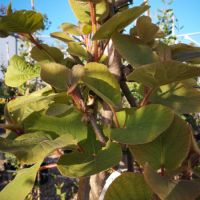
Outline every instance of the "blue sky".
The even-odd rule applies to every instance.
[[[76,23],[77,21],[73,15],[68,3],[68,0],[35,0],[35,6],[36,10],[41,12],[47,14],[52,24],[49,30],[44,33],[47,34],[50,32],[57,31],[61,23],[66,22]],[[174,0],[173,4],[170,7],[174,9],[175,14],[179,21],[180,26],[184,25],[184,27],[178,34],[198,32],[200,32],[200,0]],[[13,7],[16,9],[31,9],[31,0],[12,0]],[[151,5],[151,15],[155,22],[155,18],[157,11],[157,9],[163,7],[161,0],[149,0],[149,4]],[[11,1],[9,0],[0,0],[0,4],[8,5],[7,4]],[[134,0],[134,5],[138,5],[142,2],[144,1],[140,0]],[[200,41],[200,35],[195,37],[193,38],[199,41]]]

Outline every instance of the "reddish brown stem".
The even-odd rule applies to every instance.
[[[6,129],[14,131],[18,136],[24,133],[24,131],[22,127],[22,126],[15,124],[0,124],[0,128],[5,129],[6,131]]]
[[[74,102],[74,103],[78,109],[85,113],[86,111],[86,107],[81,97],[79,91],[78,93],[77,88],[76,88],[70,93],[68,93],[72,98]]]
[[[114,120],[114,121],[116,128],[120,128],[120,126],[118,118],[114,108],[110,105],[109,106],[113,114]]]
[[[153,89],[148,89],[143,99],[140,104],[140,108],[141,107],[147,104],[149,99],[149,98],[153,92],[155,90]]]
[[[90,0],[89,3],[90,9],[90,13],[92,25],[92,28],[93,36],[96,32],[97,28],[96,15],[96,11],[95,4]],[[93,51],[94,61],[98,61],[98,44],[97,40],[94,40],[93,45]]]
[[[103,47],[103,49],[101,51],[99,56],[98,57],[98,62],[100,60],[103,55],[108,44],[110,40],[108,40]]]
[[[161,166],[161,174],[160,172],[161,176],[163,176],[165,175],[165,171],[164,166]]]
[[[57,164],[53,163],[55,164],[52,164],[41,166],[39,170],[49,169],[57,167]]]

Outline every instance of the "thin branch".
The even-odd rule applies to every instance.
[[[96,122],[95,118],[93,114],[89,114],[89,116],[90,122],[95,133],[97,137],[102,144],[103,145],[105,146],[106,142],[105,136],[103,134],[96,123]]]
[[[125,81],[120,81],[120,86],[122,91],[125,96],[131,107],[137,107],[136,99],[134,97],[131,93],[130,88],[129,90],[128,86]]]

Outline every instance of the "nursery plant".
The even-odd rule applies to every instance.
[[[78,199],[98,199],[101,192],[99,174],[105,171],[109,174],[120,168],[119,162],[123,160],[128,170],[115,179],[109,187],[104,196],[104,200],[196,200],[200,195],[200,182],[198,170],[200,151],[191,127],[184,119],[184,114],[200,112],[200,93],[196,79],[200,74],[200,48],[184,44],[177,44],[169,45],[164,43],[165,34],[152,21],[150,17],[143,14],[150,8],[146,3],[136,6],[129,7],[129,1],[85,0],[68,0],[69,4],[78,20],[78,24],[65,23],[61,24],[61,32],[52,32],[51,36],[67,44],[66,53],[58,48],[42,43],[35,37],[35,33],[43,27],[43,15],[35,11],[23,10],[12,12],[11,5],[8,6],[7,15],[0,17],[0,36],[4,37],[15,34],[33,44],[30,54],[31,58],[29,62],[22,57],[15,55],[11,58],[5,76],[6,85],[17,89],[28,82],[40,77],[46,85],[41,89],[23,96],[17,96],[5,105],[5,123],[0,126],[6,129],[6,134],[0,137],[0,151],[14,154],[21,166],[26,165],[31,167],[18,170],[15,177],[0,193],[0,200],[24,200],[32,190],[36,177],[44,158],[59,150],[59,160],[55,165],[63,176],[79,178],[80,182],[78,195]],[[97,186],[100,192],[92,193],[96,186],[87,180],[95,175]],[[137,91],[130,91],[131,84],[137,84]],[[139,94],[136,99],[135,93]],[[131,27],[129,31],[126,27]]]

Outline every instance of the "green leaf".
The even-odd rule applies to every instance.
[[[145,180],[154,192],[159,196],[161,200],[195,200],[200,194],[200,183],[199,181],[191,180],[182,180],[178,182],[172,181],[165,177],[159,175],[151,169],[151,167],[147,164],[146,163],[144,170],[144,176]]]
[[[22,169],[17,172],[17,174],[13,180],[0,192],[0,199],[3,200],[14,200],[18,199],[20,200],[24,200],[26,197],[31,191],[35,183],[35,179],[39,168],[41,163],[41,161],[29,168]],[[19,188],[20,186],[20,190]]]
[[[72,109],[73,105],[69,105],[61,103],[54,103],[50,105],[49,105],[48,109],[46,111],[46,115],[53,116],[59,116],[63,114]]]
[[[94,40],[107,39],[109,39],[113,33],[117,31],[119,32],[122,30],[131,23],[138,17],[143,13],[150,7],[144,4],[139,5],[141,6],[134,7],[123,11],[116,14],[111,18],[104,23],[95,34],[93,37]]]
[[[68,134],[72,135],[77,141],[81,141],[87,137],[87,126],[81,121],[82,117],[82,114],[72,109],[72,111],[61,117],[49,116],[36,112],[32,114],[27,118],[23,121],[23,123],[25,130],[30,131],[45,131],[54,132],[59,135]]]
[[[130,149],[135,159],[142,165],[143,165],[147,162],[156,170],[160,169],[162,167],[166,169],[168,171],[172,171],[178,169],[181,165],[188,155],[190,149],[191,141],[191,136],[190,129],[186,122],[179,117],[175,116],[174,120],[170,127],[166,130],[158,137],[153,141],[151,142],[146,144],[136,145],[129,146]]]
[[[8,65],[7,71],[5,74],[5,82],[7,86],[14,87],[18,87],[25,83],[27,81],[34,78],[39,76],[40,71],[40,67],[37,65],[31,65],[25,61],[22,57],[15,55],[10,60],[9,67]]]
[[[140,16],[142,17],[138,18],[136,26],[137,31],[137,35],[141,38],[140,39],[146,43],[150,42],[155,38],[157,33],[159,29],[159,27],[152,23],[151,18],[148,16]]]
[[[174,60],[184,61],[189,62],[195,64],[200,64],[200,48],[198,47],[193,46],[181,43],[173,45],[169,46],[171,47],[171,51],[172,57]]]
[[[124,144],[142,144],[147,143],[152,141],[156,138],[164,131],[170,126],[173,121],[174,117],[174,113],[171,110],[164,106],[157,104],[152,104],[140,108],[138,109],[132,114],[127,118],[126,127],[124,128],[111,129],[111,137],[112,139]]]
[[[42,89],[32,93],[31,94],[26,96],[22,96],[18,97],[7,103],[6,108],[9,114],[13,119],[21,121],[20,119],[24,118],[19,116],[23,116],[24,111],[24,107],[29,107],[29,111],[32,112],[30,110],[40,111],[42,109],[46,108],[51,101],[53,100],[54,96],[55,95],[51,96],[52,90],[50,87],[46,87]],[[47,95],[44,94],[49,93],[50,93],[50,98],[47,98]],[[35,105],[37,101],[37,105],[35,107]],[[29,112],[26,114],[28,115]],[[32,108],[34,109],[31,109]]]
[[[124,173],[115,179],[109,187],[105,195],[104,200],[148,200],[152,199],[153,195],[153,194],[148,185],[145,183],[143,175],[139,174],[134,174],[130,172],[125,172],[127,173]]]
[[[95,155],[97,154],[100,149],[101,151],[102,145],[99,141],[99,140],[96,139],[96,135],[93,130],[93,129],[89,123],[88,127],[87,138],[79,142],[79,145],[84,152],[86,154],[91,155]]]
[[[133,66],[136,67],[141,65],[148,64],[154,62],[155,62],[156,57],[153,53],[150,47],[146,45],[140,43],[132,37],[128,35],[123,35],[117,32],[112,35],[112,40],[114,45],[117,50],[121,55],[124,58]]]
[[[90,14],[90,8],[89,1],[73,0],[69,0],[69,3],[74,13],[74,14],[80,22],[85,23],[90,23],[91,19]],[[105,0],[100,0],[96,3],[95,8],[96,6],[96,17],[97,21],[102,21],[106,16],[107,18],[108,12],[109,10],[107,1]]]
[[[68,53],[75,56],[81,57],[87,60],[89,57],[89,53],[85,50],[87,49],[85,49],[81,46],[82,45],[76,42],[69,42],[68,45]]]
[[[42,160],[48,155],[55,150],[59,148],[76,145],[77,141],[71,135],[67,134],[65,134],[53,140],[51,139],[49,134],[46,134],[42,132],[36,132],[34,133],[28,133],[21,136],[14,140],[7,140],[9,139],[0,138],[0,150],[4,152],[8,152],[13,154],[16,156],[20,163],[24,164],[32,164],[38,162],[38,160]]]
[[[14,121],[19,123],[22,121],[32,113],[35,111],[35,112],[47,109],[50,103],[56,102],[59,103],[69,103],[70,98],[69,97],[66,93],[67,92],[59,93],[54,93],[50,87],[46,87],[42,89],[32,93],[30,95],[17,97],[17,98],[11,101],[10,100],[6,106],[7,110],[7,111],[9,115]],[[64,100],[65,101],[60,101],[60,100]]]
[[[200,92],[198,88],[194,88],[198,85],[197,84],[195,80],[190,79],[185,81],[177,82],[161,86],[159,91],[154,95],[150,98],[150,102],[157,103],[165,105],[171,108],[176,111],[176,112],[181,114],[190,113],[200,112],[200,103],[199,105],[200,99]]]
[[[67,33],[61,32],[54,32],[50,34],[51,36],[52,37],[53,37],[66,43],[72,42],[75,40],[66,34]]]
[[[45,44],[41,44],[42,48],[38,48],[37,46],[34,46],[31,51],[31,56],[34,60],[38,61],[38,62],[47,60],[53,62],[51,61],[56,62],[54,61],[58,62],[61,62],[64,58],[64,56],[60,49],[59,49],[55,47],[51,47]]]
[[[0,193],[0,198],[2,199],[12,199],[10,200],[19,199],[25,199],[29,192],[31,192],[33,186],[34,186],[36,174],[39,168],[41,163],[46,156],[54,150],[58,148],[67,147],[65,146],[73,145],[77,143],[70,135],[66,134],[54,140],[51,140],[42,133],[32,133],[30,134],[26,134],[21,136],[17,138],[18,140],[13,141],[7,140],[3,138],[0,138],[0,148],[7,152],[11,152],[17,155],[20,160],[26,163],[31,164],[37,162],[35,165],[27,169],[20,170],[17,174],[13,181],[6,186]],[[22,187],[19,191],[19,186]]]
[[[110,73],[108,69],[105,65],[93,62],[86,64],[84,68],[85,70],[84,74],[81,79],[83,82],[85,84],[95,93],[101,98],[108,103],[115,106],[119,106],[121,102],[121,96],[120,87],[116,79],[113,74]]]
[[[61,30],[62,28],[63,32],[66,32],[72,35],[80,36],[81,34],[79,27],[73,24],[69,23],[64,23],[61,25]]]
[[[120,145],[113,143],[109,141],[105,147],[100,150],[95,154],[90,154],[83,152],[75,152],[62,156],[58,162],[58,168],[63,175],[70,177],[79,177],[90,176],[99,172],[104,171],[113,166],[117,165],[121,159],[122,154],[121,151]]]
[[[80,26],[82,34],[87,35],[91,33],[92,31],[92,26],[87,24],[81,24]]]
[[[70,56],[68,57],[67,57],[60,63],[62,64],[66,66],[67,66],[67,68],[71,69],[73,66],[77,64],[76,60]]]
[[[157,87],[174,82],[199,76],[200,74],[200,68],[195,66],[193,66],[176,61],[168,61],[158,62],[142,66],[141,67],[136,69],[131,73],[128,75],[127,79],[133,81],[133,80],[141,83],[145,85],[146,86],[154,88]]]
[[[159,57],[159,60],[162,61],[171,60],[172,58],[171,53],[171,49],[168,45],[163,42],[159,41],[156,45],[155,48],[154,48],[156,52]]]
[[[66,90],[71,80],[71,70],[66,67],[66,66],[56,63],[43,63],[45,64],[41,64],[41,71],[40,76],[41,74],[41,79],[49,84],[53,87],[59,90]]]
[[[41,13],[38,13],[34,11],[22,10],[9,14],[11,15],[1,17],[0,20],[0,30],[8,32],[27,33],[32,33],[40,29],[44,26],[43,21],[43,17]]]
[[[134,114],[134,112],[138,109],[135,107],[131,107],[133,108],[124,108],[121,110],[117,112],[116,113],[117,118],[120,126],[122,128],[126,126],[127,119],[130,115]],[[114,116],[113,117],[114,119]]]

